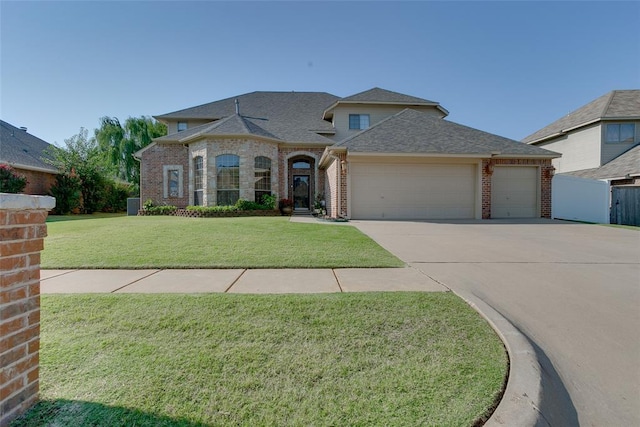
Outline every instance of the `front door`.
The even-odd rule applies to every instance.
[[[294,210],[310,210],[310,175],[293,175]]]

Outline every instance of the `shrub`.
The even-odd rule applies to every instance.
[[[26,186],[27,182],[27,178],[17,173],[11,166],[2,164],[4,165],[0,165],[0,192],[9,193],[21,193]]]
[[[125,183],[117,183],[110,181],[105,187],[105,201],[103,209],[104,212],[123,212],[127,210],[127,198],[130,196],[133,189],[131,184]]]
[[[173,215],[178,208],[176,206],[170,205],[164,205],[162,206],[152,206],[144,210],[146,211],[151,215]]]
[[[187,206],[186,210],[189,211],[197,212],[205,214],[209,213],[228,212],[236,212],[239,210],[237,206]]]
[[[269,207],[259,203],[240,199],[236,204],[235,206],[240,210],[246,211],[251,210],[269,210]]]
[[[50,188],[50,195],[56,198],[55,212],[58,214],[66,215],[79,208],[81,201],[81,180],[74,174],[60,174],[56,176],[56,183]]]
[[[266,194],[262,196],[262,201],[261,199],[262,205],[263,205],[268,209],[272,210],[275,209],[276,205],[276,200],[277,200],[275,195],[268,195]]]

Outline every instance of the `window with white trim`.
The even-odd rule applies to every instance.
[[[367,129],[370,125],[370,118],[369,114],[349,114],[349,129],[354,130],[360,130]]]
[[[635,136],[635,123],[623,123],[621,124],[606,124],[605,133],[605,143],[629,143],[634,142]]]
[[[217,183],[217,206],[223,206],[233,205],[239,200],[239,156],[231,154],[224,154],[216,157]]]
[[[186,130],[187,130],[188,127],[187,122],[178,122],[177,125],[177,131],[180,132]]]

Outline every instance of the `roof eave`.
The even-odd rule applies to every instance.
[[[330,119],[333,115],[332,110],[340,104],[361,105],[386,105],[407,106],[407,108],[414,107],[435,107],[443,113],[445,117],[449,115],[449,111],[443,107],[439,103],[433,102],[408,102],[410,103],[404,102],[376,101],[337,101],[326,109],[323,113],[322,119],[326,120]]]
[[[28,165],[23,164],[14,162],[7,161],[1,160],[0,164],[6,164],[14,168],[38,172],[50,173],[54,174],[58,174],[59,172],[57,169],[40,167]]]

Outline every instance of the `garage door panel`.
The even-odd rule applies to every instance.
[[[396,165],[380,164],[352,164],[350,168],[352,213],[353,219],[450,219],[475,218],[476,169],[474,164],[400,164]]]
[[[492,201],[491,214],[492,218],[534,218],[539,216],[538,211],[538,172],[537,167],[519,166],[505,166],[501,167],[495,167],[492,179]]]

